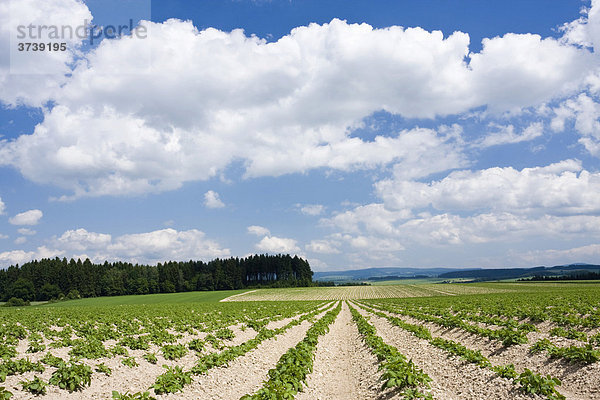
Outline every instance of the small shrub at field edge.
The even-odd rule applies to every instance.
[[[67,295],[65,298],[68,300],[80,299],[82,297],[77,289],[72,289]]]
[[[29,306],[30,304],[29,302],[24,300],[20,298],[12,297],[4,304],[4,307],[16,307]]]

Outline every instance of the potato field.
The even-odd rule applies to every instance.
[[[0,399],[302,399],[600,399],[600,284],[500,284],[410,285],[291,289],[268,289],[221,295],[221,302],[201,294],[186,293],[185,301],[177,294],[160,297],[138,296],[137,304],[118,304],[119,298],[83,300],[19,308],[0,308]]]

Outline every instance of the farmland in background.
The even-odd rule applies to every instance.
[[[464,399],[600,399],[600,285],[596,283],[568,283],[505,282],[468,284],[415,284],[310,288],[268,289],[127,296],[75,300],[22,308],[0,308],[0,399],[34,399],[168,399],[238,399],[295,398],[302,400],[321,398],[399,399],[404,398]]]
[[[496,293],[504,292],[512,289],[504,287],[498,288],[488,285],[442,284],[419,284],[405,283],[407,284],[395,285],[353,286],[321,287],[291,288],[283,290],[277,289],[260,289],[251,291],[232,297],[227,298],[222,301],[276,301],[299,300],[339,300],[362,299],[393,298],[418,297],[429,296],[471,294]]]

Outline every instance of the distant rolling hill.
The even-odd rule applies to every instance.
[[[336,271],[314,272],[313,280],[324,281],[339,281],[364,280],[375,277],[379,278],[380,277],[392,276],[397,277],[411,277],[417,275],[421,276],[424,275],[431,277],[436,277],[441,274],[454,272],[460,270],[455,268],[422,268],[400,267],[388,267],[384,268],[373,268],[342,271]]]
[[[487,281],[488,280],[497,280],[525,278],[535,276],[557,276],[589,272],[600,272],[600,265],[580,263],[561,265],[550,267],[541,266],[529,268],[511,268],[489,269],[482,268],[476,269],[441,268],[386,267],[384,268],[372,268],[342,271],[323,271],[314,273],[313,279],[320,281],[333,281],[338,282],[390,277],[390,279],[406,278],[418,276],[438,277],[444,279],[470,279]]]
[[[530,268],[515,268],[493,269],[481,269],[471,270],[451,271],[440,274],[438,278],[449,279],[459,279],[496,280],[525,278],[535,276],[558,276],[589,272],[600,272],[600,265],[576,263],[577,264],[561,265],[550,267],[541,266]]]

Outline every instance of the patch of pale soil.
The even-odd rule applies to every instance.
[[[139,391],[146,391],[155,381],[156,377],[166,371],[161,365],[180,366],[186,371],[194,366],[198,359],[198,354],[190,350],[187,355],[177,360],[167,360],[163,358],[160,346],[151,344],[149,350],[128,350],[129,356],[133,357],[141,365],[133,368],[127,367],[121,363],[123,356],[101,358],[96,360],[83,359],[80,362],[90,366],[93,372],[91,385],[82,391],[71,394],[54,386],[47,386],[48,393],[43,399],[105,399],[110,398],[112,390],[116,390],[122,393],[128,391],[133,393]],[[36,397],[23,391],[19,382],[32,379],[37,376],[47,382],[56,368],[46,366],[44,373],[29,373],[7,377],[5,382],[1,384],[13,393],[13,399],[32,399]],[[20,341],[17,347],[19,354],[18,358],[29,358],[32,362],[39,361],[47,352],[66,361],[70,359],[69,353],[70,347],[54,349],[48,347],[46,351],[31,354],[25,353],[29,344],[27,339]],[[258,333],[251,328],[241,329],[242,323],[227,327],[234,332],[235,336],[232,340],[224,340],[223,344],[228,347],[239,345],[255,337]],[[176,343],[187,345],[192,339],[203,339],[209,334],[203,331],[193,335],[184,332]],[[294,320],[302,317],[305,313],[276,321],[267,325],[271,329],[279,328]],[[112,375],[109,377],[95,371],[95,366],[102,363],[112,369]],[[143,354],[154,352],[158,360],[157,364],[151,364],[143,359]],[[205,348],[201,354],[206,354],[221,351],[206,343]],[[103,343],[107,349],[115,345],[118,341],[108,340]],[[318,309],[323,310],[330,308],[333,303],[326,304]],[[43,343],[49,345],[52,341],[44,338]]]
[[[330,327],[330,331],[319,339],[313,366],[313,371],[307,378],[307,384],[303,391],[296,396],[296,400],[337,400],[355,399],[368,400],[377,398],[379,386],[377,359],[363,342],[356,326],[353,322],[348,306],[344,303],[336,320]]]
[[[427,290],[429,290],[435,292],[445,295],[452,296],[456,296],[456,293],[453,293],[436,289],[429,287],[428,287],[424,289]],[[420,288],[416,286],[418,285],[410,284],[412,285],[407,285],[410,286],[418,288]]]
[[[302,340],[312,323],[304,320],[300,325],[291,328],[283,334],[264,341],[255,349],[243,356],[231,362],[228,367],[216,368],[210,370],[207,374],[197,377],[193,383],[184,389],[181,393],[166,396],[163,398],[176,399],[237,399],[246,394],[250,394],[258,390],[267,378],[269,369],[273,368],[279,359],[289,348],[293,347]],[[320,318],[325,311],[315,317]]]
[[[540,332],[548,334],[551,329],[561,326],[551,321],[545,321],[540,323],[533,323]],[[586,335],[591,336],[596,334],[600,332],[599,328],[574,328],[580,331],[586,333]],[[569,327],[562,327],[568,331]],[[586,342],[580,342],[580,345],[584,343]]]
[[[236,301],[236,298],[240,296],[245,295],[249,293],[255,292],[258,290],[256,289],[233,295],[228,297],[221,300],[219,301],[221,302],[225,302]]]
[[[283,334],[265,341],[254,350],[235,360],[228,367],[211,369],[208,374],[199,377],[182,392],[176,394],[160,396],[160,398],[185,399],[236,399],[259,388],[266,377],[268,369],[272,368],[283,353],[302,340],[311,323],[305,320],[301,325],[293,327]],[[158,359],[157,364],[151,364],[141,357],[148,351],[140,350],[129,350],[129,355],[139,363],[138,367],[130,368],[121,363],[122,356],[92,360],[86,359],[79,361],[90,366],[94,372],[90,386],[79,392],[70,393],[55,386],[47,386],[48,393],[42,398],[49,400],[110,399],[113,390],[134,393],[140,391],[146,391],[165,370],[161,365],[180,366],[186,371],[195,365],[198,356],[192,351],[179,360],[166,360],[162,357],[159,347],[152,345],[150,351],[154,351]],[[25,379],[29,380],[37,375],[47,382],[56,369],[48,366],[44,373],[29,373],[21,375],[9,376],[2,384],[15,395],[10,400],[25,399],[29,400],[39,398],[22,390],[19,382]],[[110,377],[95,371],[95,366],[102,362],[113,370]],[[51,349],[52,353],[68,360],[68,348]],[[248,335],[253,337],[257,334],[251,329],[247,329]],[[238,341],[237,337],[231,341],[226,341],[228,345],[235,345],[231,342]],[[323,316],[323,312],[316,317]]]
[[[227,346],[236,346],[241,344],[255,337],[258,333],[254,329],[247,327],[243,330],[241,329],[241,325],[237,325],[230,328],[235,335],[233,339],[229,340],[224,340],[224,344]]]
[[[163,358],[160,346],[151,344],[149,350],[128,350],[129,356],[133,357],[141,365],[133,368],[127,367],[121,363],[123,356],[93,360],[84,359],[79,361],[90,366],[93,372],[91,385],[82,392],[71,394],[54,386],[47,386],[48,392],[44,399],[80,398],[85,399],[109,399],[113,389],[122,393],[126,391],[135,392],[148,390],[149,386],[153,384],[157,376],[166,371],[161,365],[180,366],[186,371],[194,366],[198,358],[196,352],[190,351],[183,357],[177,360],[167,360]],[[36,397],[22,391],[20,381],[33,379],[37,375],[47,382],[56,368],[45,366],[47,370],[40,374],[31,372],[21,375],[9,376],[3,385],[14,394],[13,399],[31,399]],[[228,347],[235,346],[256,337],[257,332],[250,328],[240,329],[241,323],[230,327],[236,336],[230,340],[224,340],[223,344]],[[39,361],[48,352],[69,361],[69,347],[56,349],[50,349],[46,351],[32,354],[21,354],[22,357],[26,357],[33,361]],[[202,332],[196,335],[186,334],[176,342],[186,344],[191,340],[197,338],[203,339],[208,333]],[[110,377],[95,371],[95,366],[102,363],[112,369],[112,373]],[[143,355],[150,352],[155,352],[158,361],[154,366],[143,359]],[[202,354],[206,354],[221,351],[213,348],[207,343]],[[112,347],[116,343],[115,339],[103,342],[106,348]],[[23,343],[19,343],[19,349],[24,352],[28,347],[25,339]],[[43,341],[48,344],[48,340]]]
[[[465,331],[459,328],[445,328],[435,323],[423,321],[415,318],[399,314],[382,311],[386,314],[393,316],[409,323],[426,326],[431,332],[436,334],[441,333],[451,333],[458,339],[473,337],[485,342],[488,349],[494,351],[504,348],[500,341],[473,334]],[[556,345],[561,347],[574,345],[575,346],[582,346],[587,343],[572,339],[565,338],[563,337],[551,336],[546,332],[529,332],[527,336],[530,346],[540,339],[548,339]],[[494,326],[482,324],[478,326],[485,328],[489,328]],[[503,328],[501,327],[495,326],[496,330]]]
[[[476,400],[485,399],[532,399],[532,397],[523,394],[508,380],[497,376],[491,371],[460,360],[456,358],[449,358],[446,352],[431,345],[427,340],[421,339],[402,329],[392,325],[384,318],[379,317],[358,308],[361,314],[368,317],[385,343],[394,346],[432,378],[431,386],[433,397],[437,399],[449,400],[468,399]]]
[[[293,320],[298,319],[311,312],[303,313],[299,314],[292,317],[279,320],[271,321],[267,323],[266,328],[271,330],[278,329],[286,325]],[[330,308],[333,304],[333,302],[328,302],[328,303],[322,306],[317,308],[317,309],[322,311]]]
[[[193,351],[178,360],[165,360],[156,347],[149,351],[155,350],[158,360],[157,364],[151,364],[141,357],[147,352],[143,350],[129,350],[129,356],[134,357],[139,366],[132,368],[126,366],[121,363],[123,356],[93,360],[84,359],[79,362],[90,366],[93,372],[90,386],[79,392],[70,393],[55,386],[47,385],[48,394],[42,397],[48,400],[73,399],[110,399],[113,389],[123,393],[127,391],[133,393],[139,391],[146,391],[154,382],[157,376],[166,371],[161,365],[167,365],[171,366],[178,365],[186,369],[192,368],[197,358]],[[37,375],[47,382],[56,368],[46,366],[46,370],[43,374],[30,372],[22,375],[9,376],[2,385],[15,394],[10,400],[39,398],[23,391],[19,382],[25,379],[31,379]],[[102,362],[112,370],[111,376],[96,372],[95,367]],[[51,353],[56,354],[56,349]],[[63,359],[68,360],[68,355]],[[69,349],[58,349],[67,351]]]
[[[600,362],[588,365],[579,363],[572,364],[562,360],[553,360],[548,358],[545,353],[531,354],[528,349],[539,339],[548,338],[558,346],[567,346],[573,344],[581,344],[574,340],[557,337],[550,337],[546,334],[538,332],[531,332],[527,335],[529,343],[505,347],[498,341],[485,338],[457,329],[444,328],[432,323],[426,323],[409,317],[392,314],[406,322],[426,326],[431,332],[433,337],[440,337],[458,342],[472,350],[480,350],[482,354],[488,358],[493,365],[499,365],[514,364],[517,372],[521,372],[526,368],[544,375],[549,375],[560,379],[562,383],[558,390],[569,399],[593,400],[600,399]]]

